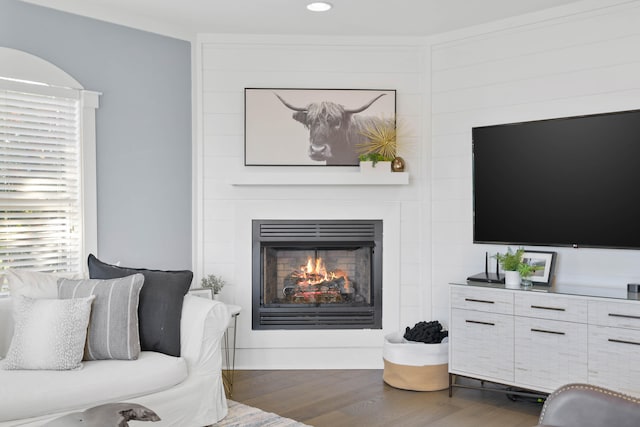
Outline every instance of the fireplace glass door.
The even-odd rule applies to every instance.
[[[263,303],[265,307],[274,307],[285,305],[367,306],[371,304],[371,263],[372,247],[354,246],[353,247],[327,248],[266,247],[263,252]]]

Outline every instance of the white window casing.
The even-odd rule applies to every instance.
[[[80,273],[86,269],[86,255],[97,252],[96,154],[95,141],[95,111],[98,106],[98,93],[85,90],[66,73],[49,63],[26,53],[0,47],[0,64],[10,64],[11,70],[0,65],[0,269],[12,267],[41,271],[68,271]],[[35,75],[47,76],[47,81],[27,81]]]

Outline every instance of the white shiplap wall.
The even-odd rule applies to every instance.
[[[480,29],[432,45],[432,146],[433,284],[434,318],[445,317],[448,302],[447,283],[484,269],[484,250],[503,251],[505,247],[472,245],[471,127],[640,108],[640,3],[636,1],[560,17],[550,17],[533,23],[514,20],[513,25],[497,30],[493,27],[484,32]],[[610,287],[625,287],[628,281],[640,281],[640,251],[587,249],[547,248],[559,252],[556,274],[558,281]]]
[[[200,36],[195,45],[196,148],[194,152],[194,244],[196,280],[208,273],[222,274],[231,283],[223,292],[223,300],[243,306],[238,333],[238,366],[248,368],[319,368],[380,367],[381,335],[413,324],[418,321],[436,319],[448,323],[448,283],[482,270],[484,251],[505,250],[501,247],[472,244],[471,199],[471,128],[475,126],[640,108],[640,12],[639,1],[580,1],[578,6],[513,19],[435,37],[428,40],[212,35]],[[247,231],[249,217],[304,216],[298,207],[302,201],[331,207],[318,210],[321,215],[351,217],[369,213],[388,219],[387,231],[393,233],[394,253],[385,256],[398,264],[386,269],[385,286],[395,292],[386,302],[384,330],[380,333],[319,332],[304,336],[294,333],[250,331],[250,235]],[[362,187],[354,186],[235,186],[231,184],[250,173],[287,172],[294,181],[306,168],[260,168],[243,166],[243,89],[247,87],[336,88],[397,88],[398,115],[407,121],[412,144],[410,153],[404,153],[412,179],[409,186]],[[558,281],[623,288],[628,281],[640,281],[640,251],[550,248],[559,252],[556,274]]]
[[[429,59],[424,44],[412,39],[307,38],[206,35],[199,38],[196,45],[197,109],[197,127],[198,143],[195,151],[196,245],[196,278],[212,273],[223,275],[231,284],[222,291],[223,301],[243,306],[238,331],[238,366],[246,368],[381,368],[382,335],[430,318],[429,288],[431,248],[430,241],[429,173],[423,170],[431,151],[422,144],[429,120],[427,106]],[[384,258],[398,262],[386,268],[384,286],[393,292],[384,300],[383,331],[324,331],[307,333],[251,330],[250,284],[250,259],[251,253],[250,218],[272,217],[287,218],[314,216],[312,206],[317,206],[317,217],[347,218],[372,215],[385,218],[385,236],[397,243],[385,247]],[[405,186],[353,186],[343,185],[321,186],[238,186],[233,183],[252,173],[289,173],[291,181],[312,169],[285,167],[244,167],[244,91],[245,87],[284,88],[329,88],[397,89],[397,114],[406,124],[409,150],[403,153],[410,176],[410,184]],[[343,173],[344,168],[332,169]]]

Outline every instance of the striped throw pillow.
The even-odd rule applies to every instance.
[[[121,278],[105,280],[94,279],[74,280],[62,278],[58,280],[58,298],[65,299],[95,296],[91,313],[83,360],[104,360],[108,359],[129,360],[134,360],[138,358],[140,351],[140,344],[138,320],[138,310],[139,294],[144,282],[144,277],[141,273]]]

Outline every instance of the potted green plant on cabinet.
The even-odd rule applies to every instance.
[[[522,279],[526,279],[532,275],[538,268],[537,266],[533,266],[523,261],[523,257],[525,250],[524,248],[518,248],[515,252],[509,247],[506,253],[502,254],[498,253],[493,257],[497,259],[505,273],[505,288],[519,288],[522,282]]]

